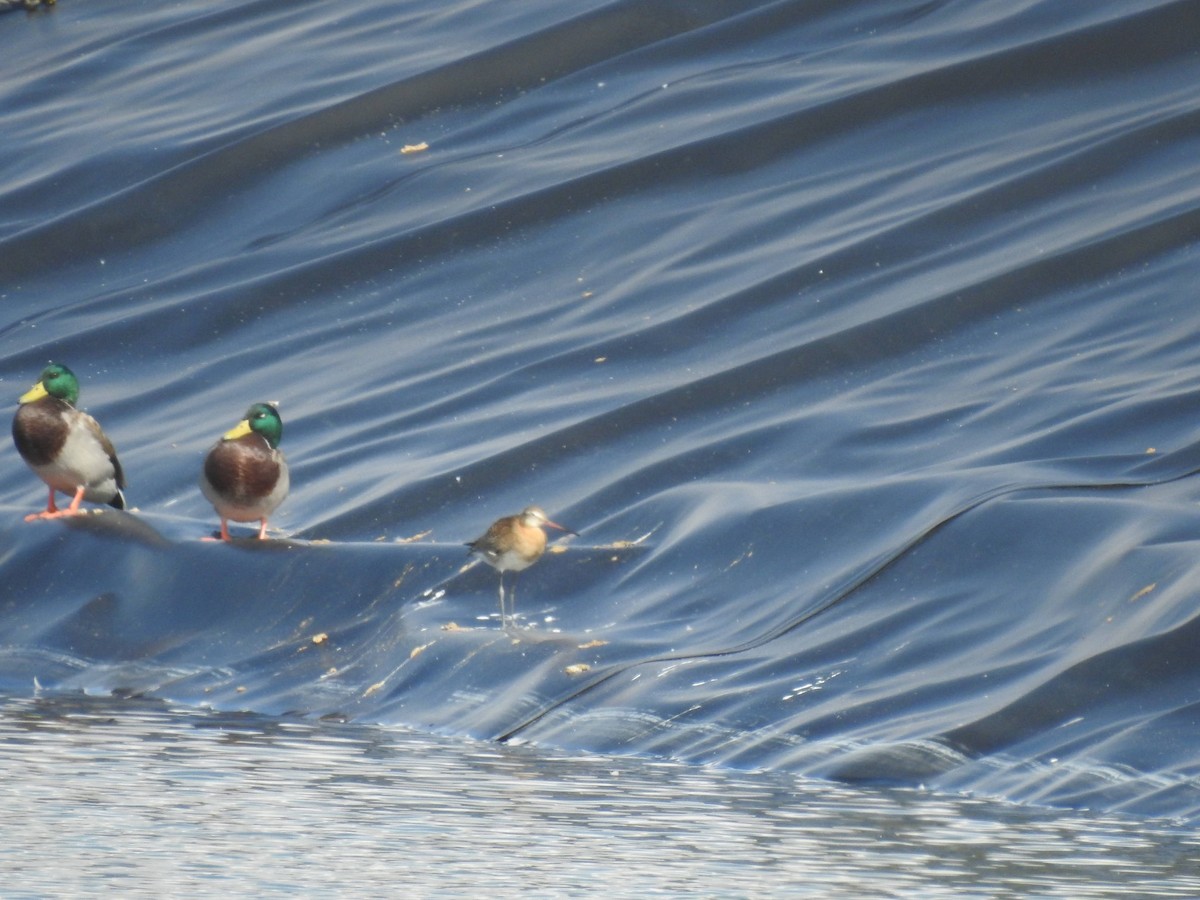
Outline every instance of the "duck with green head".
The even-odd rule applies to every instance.
[[[26,521],[42,518],[55,518],[80,514],[82,501],[107,504],[118,509],[125,509],[125,500],[122,490],[126,485],[124,474],[112,443],[92,416],[76,408],[79,394],[78,379],[67,366],[52,363],[43,370],[37,383],[18,399],[19,405],[13,421],[12,431],[14,442],[21,456],[31,468],[49,487],[48,507],[42,512],[26,515]],[[70,505],[60,511],[55,502],[56,491],[72,497]]]
[[[265,540],[269,515],[284,501],[289,489],[289,472],[286,460],[278,447],[282,437],[282,421],[276,408],[272,404],[258,403],[250,407],[241,422],[222,436],[206,456],[201,474],[200,485],[203,494],[213,505],[221,520],[221,540],[230,541],[227,522],[260,522],[258,538]]]

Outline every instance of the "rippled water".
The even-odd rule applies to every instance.
[[[8,897],[110,893],[128,896],[312,895],[332,891],[339,896],[458,896],[486,891],[502,896],[750,896],[961,897],[965,896],[1128,897],[1190,897],[1200,890],[1195,837],[1166,828],[1102,817],[1053,814],[970,799],[939,798],[911,791],[857,790],[770,773],[742,774],[663,761],[555,754],[380,728],[192,711],[155,703],[114,702],[83,697],[47,697],[6,703],[0,713],[0,752],[7,772],[0,789],[6,812],[2,850]]]
[[[899,786],[1193,825],[1200,814],[1196,646],[1200,364],[1195,277],[1200,218],[1199,6],[1190,0],[1054,3],[701,0],[697,2],[276,4],[65,0],[0,19],[0,383],[15,402],[49,358],[70,364],[121,455],[135,512],[25,525],[43,490],[11,450],[0,467],[0,693],[18,699],[38,690],[148,696],[189,708],[353,722],[572,754],[640,757],[868,786]],[[280,402],[294,485],[267,546],[202,544],[217,522],[195,483],[205,449],[257,400]],[[532,501],[580,533],[518,579],[519,640],[498,629],[495,573],[465,565],[463,542]]]

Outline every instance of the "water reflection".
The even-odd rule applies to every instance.
[[[1172,827],[902,791],[881,791],[811,783],[780,774],[739,773],[662,761],[555,755],[532,748],[453,740],[391,729],[176,708],[157,702],[76,695],[5,700],[0,708],[0,749],[7,775],[0,785],[7,820],[1,859],[10,884],[31,895],[114,891],[123,896],[311,894],[332,889],[340,896],[506,894],[534,896],[683,894],[890,897],[987,895],[1125,897],[1134,884],[1141,896],[1184,897],[1200,893],[1200,879],[1190,861],[1198,840]]]
[[[58,692],[150,694],[227,710],[335,714],[475,739],[509,735],[570,751],[659,757],[1199,822],[1195,3],[59,3],[52,15],[3,16],[0,55],[0,378],[9,407],[50,357],[71,363],[117,445],[138,512],[24,526],[41,488],[11,450],[0,460],[0,692],[22,695],[34,679]],[[204,455],[231,410],[261,398],[281,401],[295,486],[277,524],[294,538],[212,547],[213,510],[195,485]],[[496,580],[482,569],[462,573],[464,543],[495,517],[539,501],[585,534],[567,553],[522,575],[518,613],[532,628],[511,644],[492,615]],[[137,753],[153,746],[184,774],[164,790],[169,804],[199,776],[237,795],[282,765],[312,763],[326,734],[276,737],[266,763],[260,736],[219,726],[229,744],[198,755],[199,737],[139,733]],[[436,791],[420,821],[494,808],[541,840],[504,857],[536,871],[547,809],[507,790],[507,771],[460,759],[467,791],[452,806]],[[351,814],[343,796],[279,769],[286,803],[229,801],[233,821],[273,848],[262,816],[298,817],[314,791],[338,819]],[[572,857],[638,855],[586,797]],[[387,744],[369,776],[393,805],[411,801],[414,784],[387,780],[422,755]],[[690,828],[704,811],[673,808],[690,848],[713,837]],[[76,752],[120,753],[90,724]],[[718,810],[727,836],[752,799]],[[348,792],[353,755],[331,766]],[[715,847],[696,869],[708,877],[721,856]],[[532,781],[555,785],[539,756]],[[789,829],[776,837],[788,850],[803,836]]]

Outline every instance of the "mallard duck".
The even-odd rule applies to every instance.
[[[265,539],[269,516],[287,496],[289,488],[289,472],[286,460],[278,448],[282,435],[282,422],[276,407],[266,403],[257,403],[250,407],[238,425],[223,435],[206,456],[201,474],[200,485],[203,494],[213,505],[221,520],[221,540],[230,541],[227,522],[261,522],[258,539]]]
[[[49,486],[47,509],[24,517],[28,521],[78,515],[82,501],[107,504],[117,509],[125,509],[125,499],[122,490],[126,485],[124,474],[112,443],[92,416],[75,408],[79,393],[78,379],[67,366],[52,363],[43,370],[37,383],[18,399],[19,407],[14,417],[12,431],[14,442],[20,454],[33,471]],[[60,511],[55,502],[56,491],[72,497],[70,505]]]
[[[500,579],[499,590],[501,623],[506,629],[508,620],[506,616],[503,577],[506,571],[523,571],[538,561],[546,549],[547,537],[542,528],[551,527],[573,535],[578,533],[550,520],[545,512],[538,506],[529,506],[519,514],[501,518],[494,522],[482,536],[467,544],[472,555],[476,555],[499,572]],[[515,615],[515,584],[510,592],[513,611]]]

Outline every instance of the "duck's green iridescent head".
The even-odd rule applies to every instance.
[[[272,449],[276,449],[281,441],[283,428],[281,419],[277,410],[273,405],[265,403],[256,403],[248,409],[242,421],[223,436],[225,440],[233,440],[251,433],[259,434],[266,440]]]
[[[77,403],[79,394],[78,380],[73,372],[64,365],[51,363],[42,372],[38,382],[28,391],[19,398],[19,404],[25,404],[51,396],[73,405]]]

